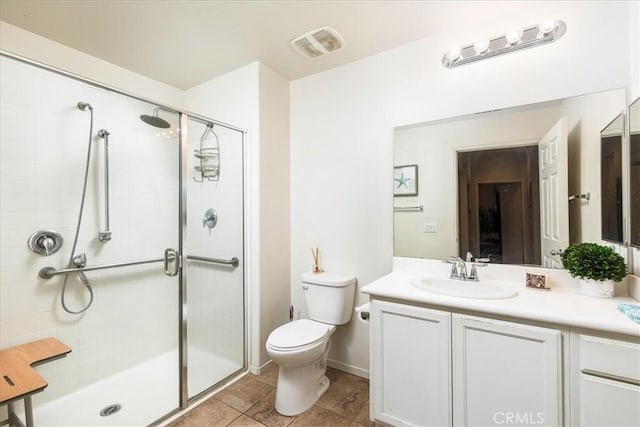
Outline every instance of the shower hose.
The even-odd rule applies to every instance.
[[[86,164],[84,178],[83,188],[77,224],[71,252],[67,266],[67,268],[72,268],[74,265],[74,258],[80,231],[81,224],[85,202],[92,147],[93,125],[93,109],[89,104],[83,103],[90,112],[90,127],[89,131]],[[94,297],[93,289],[86,279],[81,277],[82,278],[81,283],[88,290],[90,297],[88,303],[82,308],[78,310],[73,310],[68,307],[66,303],[65,296],[67,289],[70,272],[64,275],[64,280],[61,295],[61,305],[66,312],[72,314],[80,314],[88,310],[93,303]],[[82,111],[84,109],[78,102],[78,106]]]

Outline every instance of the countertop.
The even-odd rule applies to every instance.
[[[406,301],[412,303],[428,304],[458,309],[564,325],[636,336],[640,336],[640,324],[635,323],[616,309],[620,303],[640,304],[637,300],[627,296],[604,299],[585,296],[573,291],[562,289],[547,291],[529,289],[514,282],[504,282],[505,286],[517,289],[518,293],[516,297],[505,299],[475,299],[449,296],[430,292],[416,288],[410,284],[412,279],[429,275],[443,277],[439,274],[429,274],[422,272],[397,270],[372,282],[361,289],[362,293],[375,297]]]

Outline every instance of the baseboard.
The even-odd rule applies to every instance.
[[[267,361],[267,362],[260,366],[252,366],[254,365],[249,366],[249,372],[255,375],[261,375],[262,371],[271,363],[272,363],[272,360]]]
[[[369,379],[369,371],[365,369],[351,365],[338,361],[329,359],[328,362],[328,366],[360,377]]]

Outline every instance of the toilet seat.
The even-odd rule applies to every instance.
[[[305,347],[311,346],[326,339],[332,333],[333,325],[324,324],[307,319],[300,319],[281,326],[275,329],[269,336],[267,340],[267,345],[272,349],[278,351],[295,351]]]

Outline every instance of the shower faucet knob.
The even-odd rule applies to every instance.
[[[60,248],[62,246],[63,240],[62,236],[58,232],[51,230],[39,230],[31,235],[28,240],[28,246],[31,251],[39,255],[49,256],[57,252]]]
[[[210,230],[216,226],[218,218],[217,212],[214,209],[210,208],[205,213],[203,219],[203,228],[207,226]]]
[[[43,236],[39,241],[39,245],[43,248],[45,255],[50,255],[55,244],[54,240],[51,238],[47,236]]]

